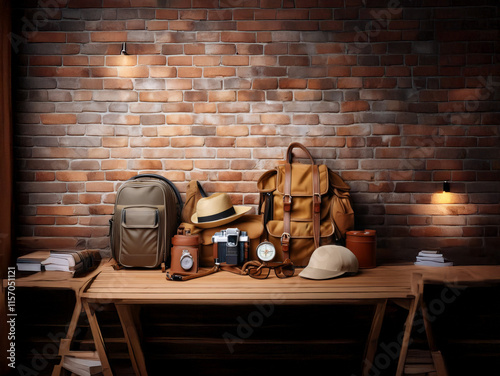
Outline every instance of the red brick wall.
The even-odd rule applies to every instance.
[[[499,12],[496,0],[292,0],[45,0],[37,1],[15,1],[13,42],[15,61],[15,112],[19,240],[20,248],[108,248],[108,219],[113,210],[114,194],[121,182],[138,173],[151,172],[167,176],[184,192],[188,181],[199,179],[208,192],[230,191],[235,203],[255,204],[257,200],[256,181],[263,171],[273,168],[292,140],[304,143],[319,163],[324,163],[342,175],[352,188],[358,228],[376,228],[381,256],[413,260],[416,249],[441,247],[454,260],[480,255],[482,260],[498,259],[500,211],[499,100]],[[440,194],[443,180],[451,180],[452,194]],[[125,40],[129,56],[118,55]]]

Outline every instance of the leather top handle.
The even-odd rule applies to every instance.
[[[305,146],[298,142],[292,142],[288,147],[287,151],[287,155],[286,160],[288,163],[292,163],[293,156],[292,151],[295,148],[299,148],[303,150],[307,155],[309,158],[311,162],[311,164],[314,164],[314,160],[312,156],[308,150]]]
[[[180,224],[181,218],[181,214],[183,206],[183,203],[182,198],[179,191],[175,185],[168,179],[160,175],[156,174],[140,174],[127,179],[130,180],[134,180],[142,178],[148,178],[159,179],[163,181],[167,184],[172,188],[175,195],[179,204],[177,212],[177,223]]]

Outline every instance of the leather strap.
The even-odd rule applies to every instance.
[[[184,281],[209,275],[217,272],[220,270],[219,265],[215,265],[212,269],[202,271],[195,274],[187,275],[182,275],[176,274],[170,275],[167,271],[166,278],[167,280],[176,281]]]
[[[320,225],[321,203],[320,184],[319,169],[317,165],[312,165],[313,193],[313,231],[315,246],[317,249],[320,245]]]
[[[283,233],[281,237],[281,243],[283,254],[284,259],[288,259],[289,255],[291,227],[291,210],[292,206],[291,185],[291,164],[287,162],[285,165],[285,174],[284,191],[283,202],[284,206],[283,221]]]
[[[248,274],[240,268],[232,265],[214,265],[214,267],[210,269],[198,272],[199,273],[188,275],[183,275],[175,274],[171,275],[167,272],[166,278],[167,280],[176,281],[184,281],[201,277],[213,274],[219,271],[225,271],[235,273],[233,274],[243,275]]]
[[[291,230],[291,210],[292,206],[291,185],[291,181],[293,153],[292,152],[294,148],[299,148],[304,151],[310,160],[312,168],[313,209],[312,207],[313,217],[313,232],[315,247],[318,248],[320,244],[320,225],[321,205],[320,182],[319,169],[310,153],[305,146],[297,142],[293,142],[288,146],[285,168],[284,197],[283,198],[284,207],[283,222],[283,233],[281,239],[282,250],[285,259],[289,259]]]

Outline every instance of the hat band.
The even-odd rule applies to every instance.
[[[201,223],[216,221],[217,220],[226,218],[236,214],[234,207],[230,207],[230,208],[222,212],[213,215],[207,216],[198,217],[198,222]]]

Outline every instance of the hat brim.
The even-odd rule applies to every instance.
[[[347,271],[332,271],[323,269],[315,268],[307,266],[307,267],[302,270],[299,274],[299,276],[304,278],[317,280],[328,279],[339,277],[347,273],[345,272]]]
[[[232,216],[221,219],[215,221],[203,222],[198,222],[198,218],[197,213],[194,213],[191,218],[192,223],[196,226],[202,228],[211,228],[223,225],[231,222],[239,218],[244,215],[252,209],[248,206],[241,206],[235,205],[237,206],[233,206],[236,213]]]

